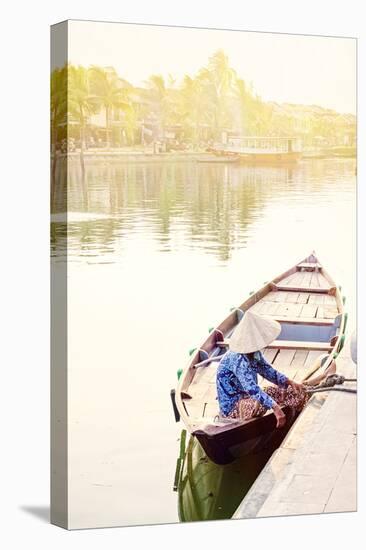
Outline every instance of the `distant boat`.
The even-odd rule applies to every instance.
[[[263,351],[265,358],[280,371],[297,381],[309,379],[314,374],[324,376],[334,357],[343,347],[346,318],[340,290],[320,264],[314,253],[304,260],[266,284],[230,313],[209,335],[192,357],[188,366],[181,374],[175,394],[176,419],[181,418],[189,433],[197,438],[208,457],[217,464],[226,464],[238,457],[262,451],[280,432],[292,425],[299,414],[289,407],[284,408],[287,420],[285,427],[277,430],[274,413],[270,410],[263,416],[246,421],[222,419],[219,415],[216,386],[217,356],[221,354],[237,325],[247,310],[251,309],[260,314],[270,316],[281,324],[282,329],[279,337]]]
[[[329,147],[323,150],[326,155],[331,156],[338,157],[351,158],[355,158],[357,153],[357,150],[355,146],[336,146],[334,147]]]
[[[234,163],[239,162],[239,156],[235,156],[233,155],[229,156],[221,155],[207,155],[209,156],[204,156],[197,158],[197,162],[202,163]]]
[[[311,151],[304,151],[302,157],[304,159],[324,159],[328,156],[323,152],[318,150],[315,150]]]
[[[225,144],[217,144],[210,149],[217,155],[233,155],[238,156],[241,162],[251,164],[276,164],[297,163],[302,157],[302,152],[300,140],[292,137],[233,137],[229,138]]]

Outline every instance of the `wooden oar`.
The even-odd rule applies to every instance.
[[[210,357],[194,365],[195,368],[203,366],[214,361],[220,361],[222,357],[224,357],[225,354],[221,354],[213,357]]]

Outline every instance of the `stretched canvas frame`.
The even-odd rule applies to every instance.
[[[251,306],[263,315],[275,315],[283,327],[277,354],[267,354],[277,368],[308,366],[318,377],[337,360],[337,372],[355,380],[355,321],[356,87],[356,39],[273,34],[75,21],[66,21],[53,26],[51,33],[51,371],[51,522],[67,529],[214,519],[256,517],[356,510],[356,420],[354,391],[314,395],[300,418],[287,409],[287,427],[291,429],[273,442],[268,454],[257,447],[249,452],[250,479],[237,478],[241,457],[236,455],[237,435],[217,453],[217,409],[215,374],[193,394],[197,366],[223,350],[235,326]],[[310,99],[318,95],[320,104],[292,102],[260,98],[252,83],[230,65],[222,43],[234,54],[241,39],[253,42],[252,54],[260,68],[266,56],[284,51],[281,39],[294,46],[291,59],[315,80],[306,91]],[[332,470],[317,490],[306,452],[314,445],[314,459],[324,463],[330,457],[309,428],[314,422],[329,450],[337,442]],[[279,72],[267,76],[279,98],[289,82],[287,58],[282,59]],[[319,410],[328,411],[345,409],[345,422],[332,432]],[[310,66],[314,52],[327,59],[334,70],[322,75]],[[127,33],[133,42],[116,57],[116,45]],[[198,66],[209,40],[215,45],[205,66]],[[337,71],[331,51],[336,46],[342,54],[342,70]],[[321,220],[342,219],[328,236]],[[305,478],[312,498],[298,499]],[[204,337],[205,310],[215,319]],[[314,288],[302,305],[306,278]],[[141,44],[150,44],[151,53],[145,65]],[[297,295],[298,303],[286,296],[283,303],[278,298],[288,290]],[[270,424],[274,419],[266,414],[255,426]],[[351,489],[343,502],[339,482]],[[315,82],[321,75],[326,92],[320,93]],[[193,346],[188,361],[181,352],[184,346]],[[218,81],[216,69],[222,63],[225,77]],[[298,330],[302,308],[307,328]],[[191,56],[182,53],[182,43],[191,46]],[[344,291],[349,297],[349,318],[344,303]],[[341,247],[347,261],[336,262]],[[154,504],[161,497],[164,503],[160,512]],[[201,423],[211,410],[213,422]],[[177,76],[168,72],[177,65]],[[141,471],[145,454],[148,466]],[[174,54],[180,62],[172,64]],[[289,364],[282,362],[292,354]]]

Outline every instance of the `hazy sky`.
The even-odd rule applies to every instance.
[[[256,92],[265,100],[319,105],[335,109],[340,112],[356,113],[356,40],[349,38],[335,38],[234,31],[226,31],[126,24],[71,21],[69,36],[69,62],[88,66],[92,64],[115,67],[120,76],[139,86],[152,74],[172,75],[179,81],[186,74],[194,75],[202,66],[206,65],[209,57],[218,49],[223,49],[229,57],[231,65],[245,81],[252,81]]]

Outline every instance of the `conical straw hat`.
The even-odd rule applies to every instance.
[[[281,331],[281,325],[276,321],[269,318],[265,318],[249,310],[250,311],[245,312],[244,316],[234,331],[229,342],[229,350],[239,353],[251,353],[263,349],[276,339]]]

